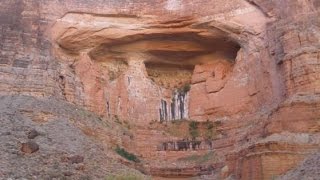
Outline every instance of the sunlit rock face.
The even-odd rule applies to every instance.
[[[61,136],[71,137],[78,136],[84,139],[88,136],[104,146],[96,151],[103,152],[112,158],[154,177],[216,179],[230,178],[241,179],[271,179],[294,167],[309,154],[319,149],[320,86],[319,82],[320,4],[318,0],[137,0],[67,0],[63,1],[13,0],[0,3],[0,88],[1,102],[12,96],[25,95],[40,101],[64,102],[59,105],[45,106],[38,112],[39,103],[24,103],[16,100],[9,106],[17,106],[5,116],[4,122],[23,116],[21,122],[32,119],[32,123],[26,123],[41,129],[46,125],[62,129],[66,125],[52,120],[61,112],[73,131],[80,128],[82,133],[61,131]],[[88,173],[92,179],[104,177],[104,171],[109,173],[115,169],[94,171],[93,165],[97,159],[106,159],[102,152],[92,162],[85,164],[91,157],[85,156],[83,173]],[[135,154],[141,159],[141,164],[129,163],[113,152],[118,145]],[[12,164],[4,154],[5,163],[0,167],[0,177],[11,178],[12,170],[6,168],[6,164]],[[35,139],[39,145],[39,152],[44,153],[42,141],[41,136]],[[106,167],[107,162],[101,161],[98,167]],[[45,163],[34,163],[42,168],[47,167]],[[23,137],[12,137],[15,142]],[[71,146],[68,151],[73,152],[75,148]],[[82,143],[92,145],[90,140]],[[11,124],[9,129],[18,129]],[[89,152],[95,154],[96,148]],[[21,169],[20,174],[28,172]],[[6,153],[13,150],[4,149]]]
[[[75,71],[79,70],[79,76],[83,83],[86,96],[85,102],[93,111],[111,116],[117,115],[122,118],[145,122],[145,121],[158,120],[163,121],[189,118],[189,105],[197,96],[192,95],[193,78],[199,78],[196,69],[200,66],[211,66],[220,69],[216,72],[209,72],[212,79],[206,83],[208,93],[217,92],[223,88],[236,57],[240,47],[239,43],[226,32],[218,28],[209,28],[206,22],[200,22],[192,18],[182,18],[175,20],[162,22],[155,18],[148,17],[103,15],[69,13],[56,22],[53,28],[53,37],[57,43],[57,50],[62,54],[62,58],[75,58]],[[86,61],[97,68],[91,72],[83,72],[86,65],[80,65]],[[90,82],[93,78],[87,78],[95,74],[101,83],[94,85]],[[217,89],[214,84],[220,84]],[[203,112],[205,107],[199,107]],[[190,117],[195,114],[191,111]]]

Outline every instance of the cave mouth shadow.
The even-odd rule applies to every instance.
[[[206,38],[194,33],[183,33],[185,34],[159,35],[148,37],[137,42],[149,47],[143,50],[147,57],[144,61],[147,73],[149,78],[158,85],[167,89],[179,89],[187,84],[191,84],[191,80],[196,66],[199,65],[212,64],[218,61],[224,61],[233,65],[237,56],[237,54],[240,49],[240,45],[226,37],[223,36]]]

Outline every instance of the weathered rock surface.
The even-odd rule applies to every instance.
[[[114,0],[68,0],[62,1],[12,0],[0,2],[0,143],[0,179],[47,179],[67,177],[73,179],[98,179],[133,174],[143,178],[148,178],[134,169],[157,178],[186,178],[195,176],[201,179],[271,179],[285,173],[299,164],[310,154],[319,150],[320,116],[320,4],[318,0],[167,0],[138,0],[134,1]],[[305,171],[304,166],[282,177],[289,178],[297,175],[300,179],[317,176],[318,170]],[[131,162],[115,153],[113,149],[118,146],[122,147],[135,154],[141,163]],[[306,160],[309,167],[316,165]],[[23,157],[22,152],[28,153]]]
[[[320,168],[319,170],[320,164],[320,158],[319,153],[317,154],[315,154],[309,157],[305,160],[296,168],[287,172],[284,176],[276,178],[282,180],[287,180],[292,179],[290,180],[311,179],[318,179],[320,176]]]
[[[32,141],[27,141],[29,142],[23,143],[21,145],[21,151],[25,153],[33,153],[39,150],[39,145],[36,143]]]

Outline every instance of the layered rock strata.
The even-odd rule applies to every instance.
[[[227,2],[220,0],[151,0],[123,1],[103,0],[93,1],[73,0],[57,1],[13,0],[0,3],[0,98],[2,110],[1,127],[8,128],[9,133],[1,133],[1,141],[12,141],[0,148],[4,164],[0,171],[0,178],[51,178],[44,173],[36,170],[37,165],[53,169],[54,178],[65,176],[75,179],[82,178],[87,174],[92,178],[102,178],[119,172],[111,167],[95,169],[94,161],[98,162],[100,167],[110,163],[125,170],[129,166],[153,177],[216,179],[230,178],[241,179],[272,179],[295,167],[306,157],[319,149],[319,102],[320,26],[319,13],[320,3],[316,0],[231,0]],[[20,157],[20,144],[26,143],[24,128],[29,131],[35,127],[52,135],[48,138],[41,135],[34,138],[40,148],[30,154],[33,160]],[[135,154],[140,159],[140,163],[129,162],[113,152],[118,145]],[[81,156],[86,150],[83,146],[94,147],[85,156],[83,162],[74,164],[61,160]],[[57,167],[48,165],[52,160],[70,171],[57,175]],[[13,166],[4,166],[10,162],[7,157],[17,158]],[[48,162],[42,161],[41,156],[50,156]],[[70,131],[80,138],[74,142],[68,139],[76,138]],[[26,168],[29,161],[35,169]],[[148,178],[135,171],[131,171],[143,178]],[[59,128],[59,132],[53,131],[52,127]],[[61,144],[67,146],[61,150]],[[64,139],[59,134],[69,138]]]

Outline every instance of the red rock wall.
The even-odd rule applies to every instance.
[[[302,158],[299,154],[308,143],[316,147],[307,149],[307,153],[317,148],[317,142],[306,143],[284,140],[300,148],[292,150],[292,155],[264,155],[244,157],[250,153],[249,145],[255,146],[258,141],[266,140],[279,141],[284,137],[294,137],[301,134],[311,139],[319,135],[319,102],[320,26],[319,13],[320,3],[316,0],[249,0],[250,3],[241,0],[227,1],[173,0],[143,1],[94,1],[80,0],[53,1],[15,0],[0,3],[0,95],[18,94],[34,96],[40,98],[54,96],[84,107],[101,115],[108,116],[116,116],[122,120],[129,120],[134,124],[144,125],[159,118],[159,110],[162,98],[170,102],[172,91],[161,88],[148,77],[148,72],[143,62],[150,57],[133,53],[126,56],[127,65],[115,80],[111,82],[108,66],[93,58],[92,54],[105,59],[108,55],[98,53],[103,43],[126,43],[136,39],[158,35],[171,35],[169,39],[180,33],[196,33],[202,37],[222,37],[240,46],[240,50],[231,59],[226,56],[214,56],[214,63],[196,63],[192,74],[188,105],[188,114],[190,118],[201,121],[222,121],[221,131],[223,135],[214,141],[216,151],[224,155],[235,152],[234,157],[226,161],[229,170],[226,175],[235,174],[237,178],[250,179],[266,179],[275,174],[280,174],[294,166]],[[282,163],[292,158],[295,163],[279,165],[279,168],[270,168],[269,162]],[[102,29],[106,22],[117,28],[110,30]],[[155,138],[155,145],[167,139]],[[167,153],[168,157],[173,156],[180,157],[179,153]],[[154,146],[145,152],[153,155]],[[217,47],[229,44],[219,41]],[[195,58],[200,62],[205,58]]]

